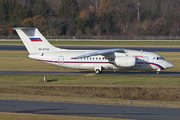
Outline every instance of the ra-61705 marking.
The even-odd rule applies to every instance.
[[[44,50],[49,51],[49,48],[39,48],[39,50],[41,50],[46,51]]]

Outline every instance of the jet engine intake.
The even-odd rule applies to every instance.
[[[122,67],[134,67],[136,64],[136,57],[130,56],[127,56],[123,57],[119,57],[115,58],[114,63],[116,65]]]

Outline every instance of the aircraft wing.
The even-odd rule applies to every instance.
[[[122,49],[109,49],[107,50],[99,50],[89,53],[85,54],[75,57],[71,58],[73,59],[77,59],[87,57],[99,55],[103,55],[115,52],[125,51]]]

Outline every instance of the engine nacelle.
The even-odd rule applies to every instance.
[[[114,63],[116,65],[122,67],[132,67],[136,65],[136,57],[130,56],[132,57],[128,56],[124,56],[126,57],[119,57],[115,58]]]

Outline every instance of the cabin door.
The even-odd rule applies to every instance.
[[[144,65],[148,65],[149,63],[149,58],[150,57],[146,56],[144,58]]]
[[[59,64],[64,64],[64,56],[59,56]]]

